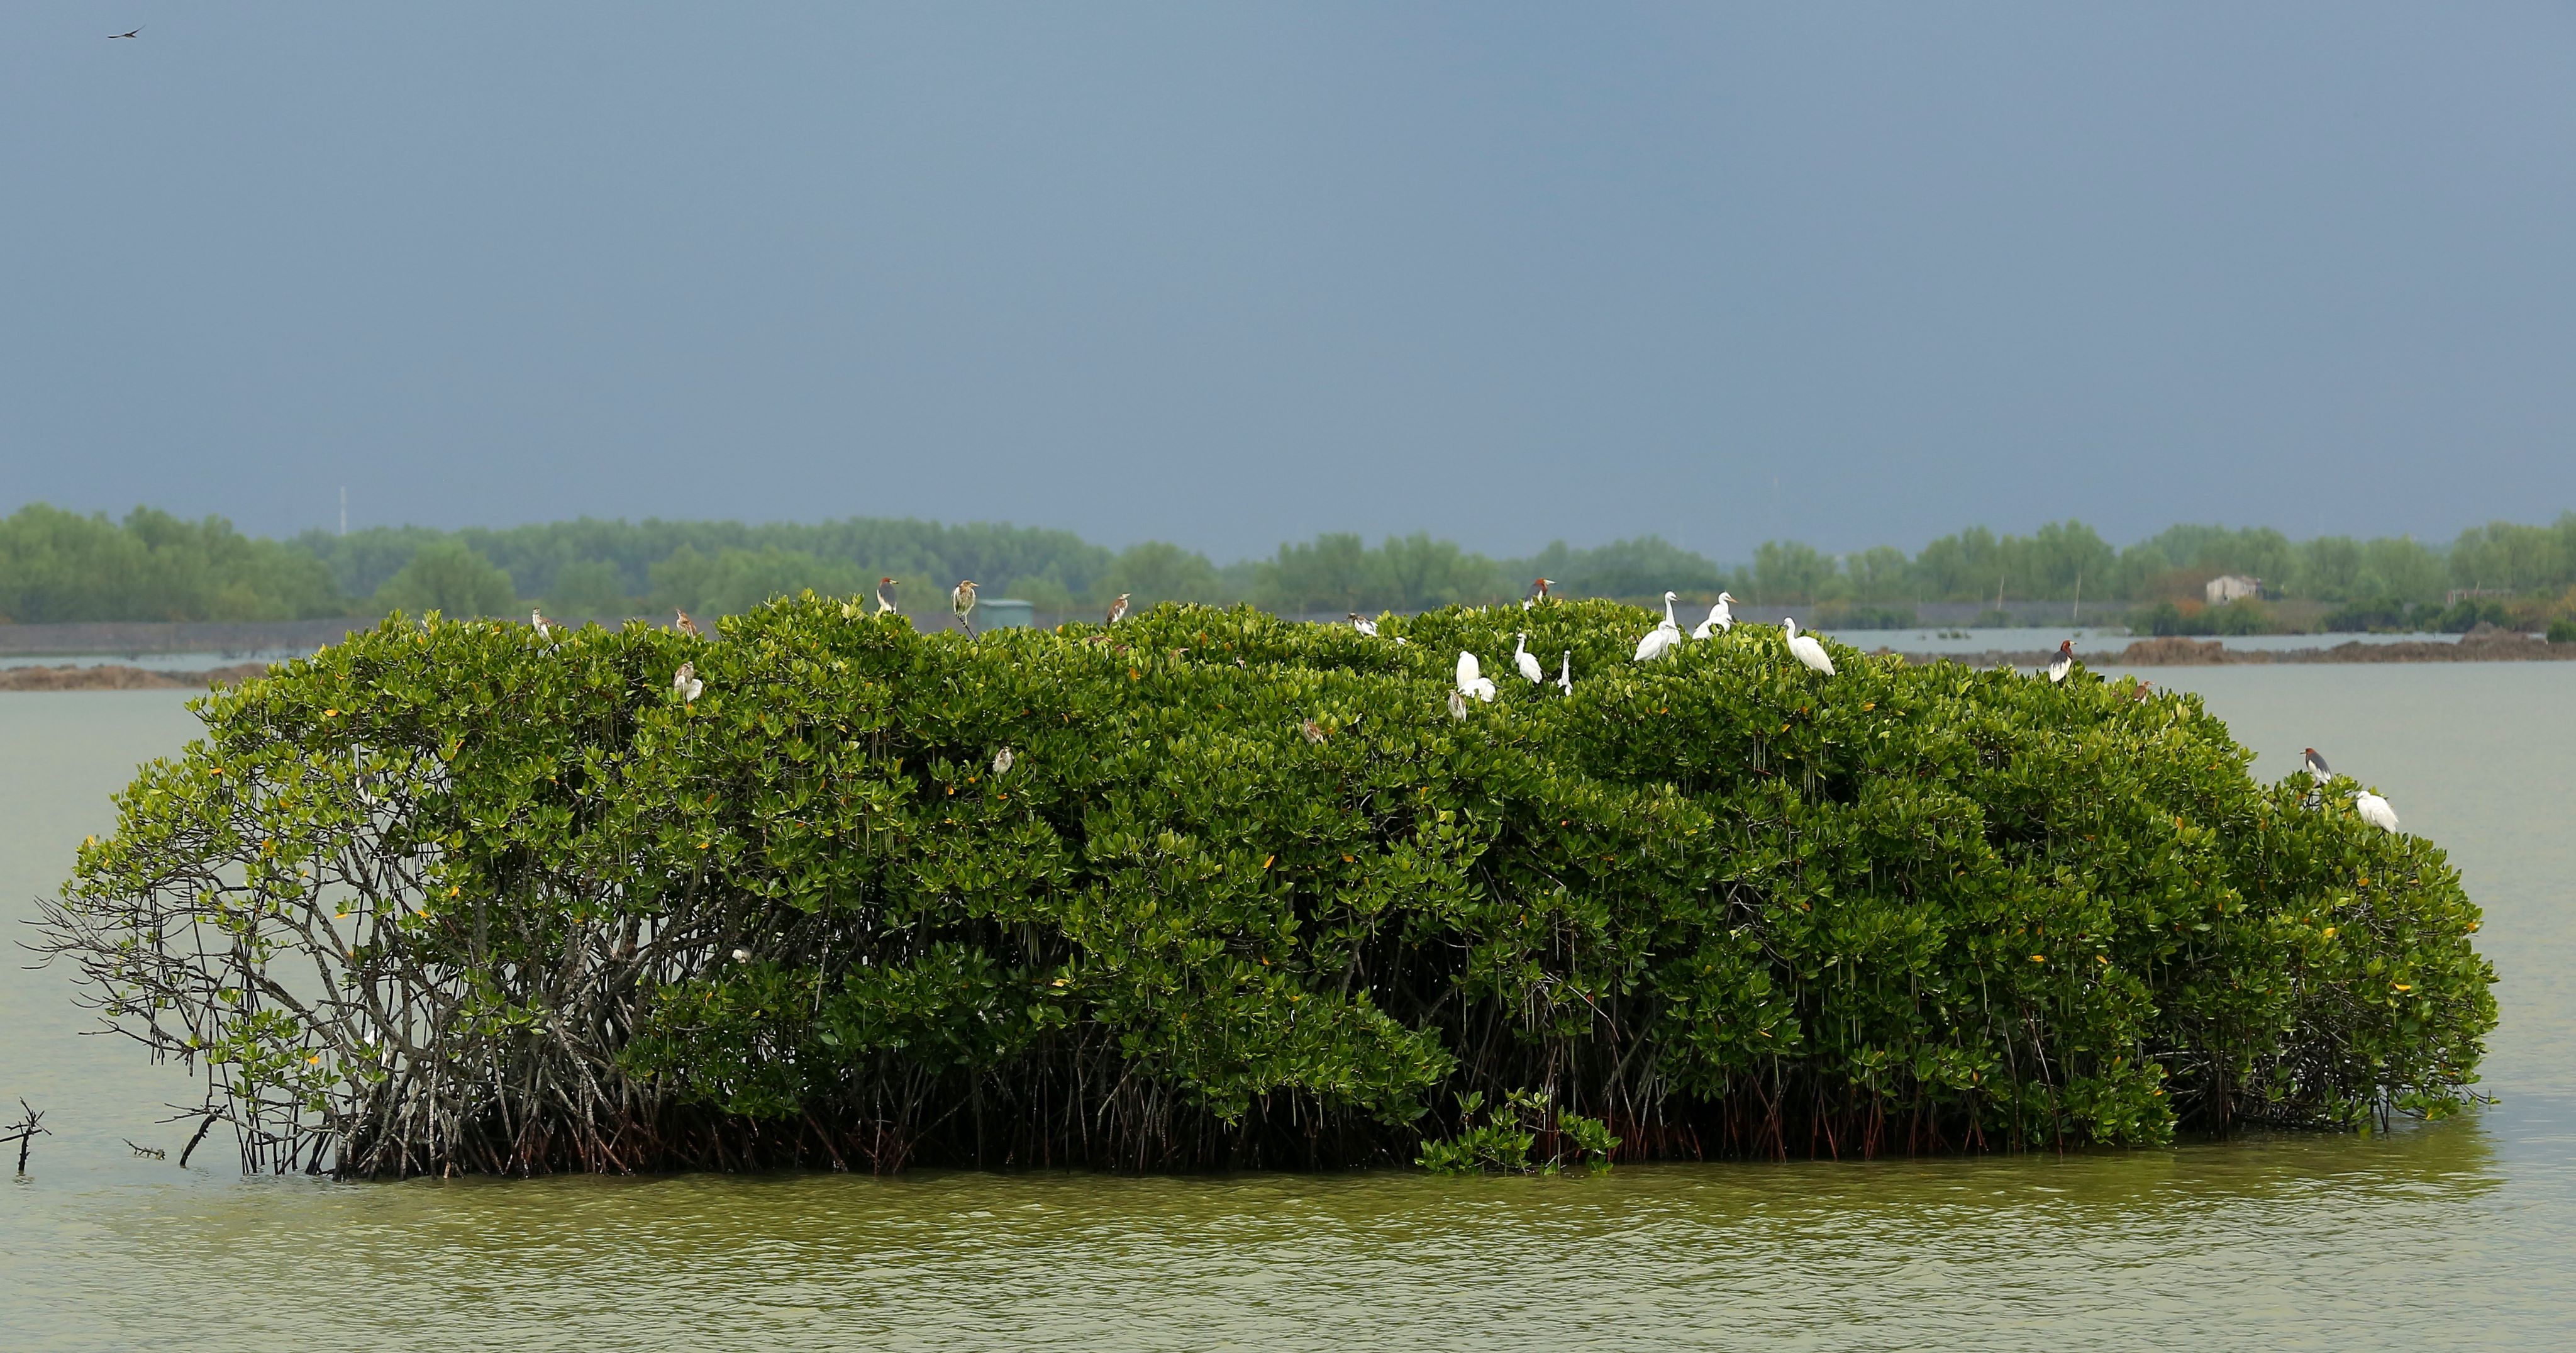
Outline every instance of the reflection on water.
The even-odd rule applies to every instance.
[[[1171,1178],[923,1173],[892,1181],[829,1175],[358,1183],[240,1178],[133,1158],[116,1137],[175,1146],[152,1107],[189,1091],[124,1048],[76,1039],[58,974],[0,972],[0,1095],[29,1094],[64,1134],[40,1144],[35,1177],[0,1191],[0,1343],[29,1348],[497,1347],[1640,1347],[2312,1348],[2553,1346],[2576,1298],[2576,1099],[2571,1040],[2568,808],[2576,805],[2576,672],[2533,667],[2214,669],[2150,674],[2200,690],[2277,775],[2311,742],[2391,795],[2408,821],[2450,847],[2488,913],[2487,946],[2506,978],[2489,1084],[2505,1101],[2470,1118],[2369,1137],[2278,1134],[2152,1151],[1910,1162],[1627,1166],[1601,1177],[1449,1181],[1400,1172]],[[0,739],[19,759],[0,779],[0,883],[18,900],[54,882],[136,757],[175,747],[188,730],[175,692],[0,696]]]

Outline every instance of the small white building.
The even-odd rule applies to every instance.
[[[2205,586],[2205,596],[2209,605],[2218,605],[2244,598],[2260,598],[2262,585],[2259,579],[2241,575],[2224,575],[2210,579]]]

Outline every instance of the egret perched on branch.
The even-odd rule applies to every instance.
[[[1639,641],[1632,660],[1640,663],[1658,660],[1666,656],[1682,637],[1672,610],[1678,594],[1668,590],[1664,595],[1664,617],[1660,625]]]
[[[1535,579],[1523,602],[1524,610],[1528,609],[1536,604],[1547,600],[1553,580],[1541,577]]]
[[[2399,821],[2387,799],[2368,791],[2360,791],[2355,794],[2354,803],[2357,814],[2363,821],[2393,834],[2400,830]]]
[[[1545,679],[1543,669],[1535,656],[1526,651],[1526,633],[1516,635],[1515,663],[1520,673],[1534,685],[1543,683]]]
[[[1357,613],[1348,613],[1349,622],[1356,631],[1366,637],[1378,637],[1378,627],[1374,621],[1364,618]]]
[[[1829,676],[1835,675],[1835,668],[1829,654],[1815,638],[1798,634],[1794,618],[1785,618],[1782,622],[1789,650],[1796,659],[1808,668]]]
[[[977,585],[972,579],[960,581],[952,591],[952,606],[955,614],[971,638],[974,633],[971,617],[977,603],[976,589]]]
[[[1015,763],[1015,756],[1012,748],[1005,744],[997,753],[992,763],[992,774],[997,778],[1007,774]]]
[[[2061,646],[2046,669],[2046,674],[2051,684],[2062,683],[2071,670],[2074,662],[2074,656],[2071,639],[2061,641]]]
[[[1570,669],[1570,650],[1566,650],[1561,661],[1561,668],[1559,677],[1556,683],[1560,688],[1563,694],[1570,696],[1573,684]]]
[[[881,577],[875,596],[878,607],[877,614],[900,614],[896,599],[896,580],[890,577]]]
[[[1462,721],[1467,718],[1467,708],[1464,697],[1459,690],[1453,689],[1447,696],[1448,708],[1453,718]]]
[[[676,670],[673,682],[673,689],[683,696],[684,702],[693,702],[703,692],[703,682],[695,676],[693,663],[685,662]]]
[[[1462,650],[1456,663],[1456,687],[1463,694],[1470,695],[1483,702],[1493,702],[1498,690],[1492,680],[1481,675],[1479,659],[1471,652]]]
[[[1111,605],[1104,621],[1104,625],[1113,625],[1123,619],[1129,610],[1130,593],[1120,593]]]
[[[2303,749],[2302,766],[2315,779],[2322,782],[2333,778],[2333,773],[2322,755],[2313,746]]]
[[[703,631],[684,609],[675,608],[675,628],[678,633],[690,636],[699,636]]]
[[[544,617],[539,609],[532,609],[530,623],[541,640],[551,640],[551,629],[549,621]]]
[[[1710,610],[1708,617],[1691,631],[1691,639],[1702,641],[1711,638],[1713,633],[1722,633],[1730,631],[1733,623],[1729,606],[1735,599],[1728,593],[1722,591]]]

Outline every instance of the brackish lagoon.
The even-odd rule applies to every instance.
[[[2372,1136],[2258,1135],[2162,1150],[1889,1162],[1624,1166],[1602,1177],[1449,1180],[1408,1173],[1176,1177],[920,1172],[892,1180],[830,1175],[370,1183],[239,1177],[228,1143],[213,1139],[184,1173],[163,1103],[197,1098],[186,1077],[86,1028],[61,971],[0,969],[0,1105],[23,1096],[47,1113],[28,1176],[0,1187],[0,1343],[14,1349],[1037,1347],[1635,1348],[2472,1348],[2557,1346],[2576,1319],[2576,718],[2576,664],[2496,664],[2150,669],[2158,683],[2201,692],[2276,778],[2312,743],[2450,851],[2486,916],[2482,947],[2504,979],[2485,1089],[2502,1100],[2458,1120]],[[63,878],[80,837],[113,824],[109,797],[140,759],[176,750],[195,730],[177,691],[0,693],[0,914],[23,919]],[[168,1162],[137,1157],[121,1139],[169,1150]]]

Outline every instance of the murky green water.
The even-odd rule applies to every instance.
[[[83,1039],[60,973],[0,968],[0,1103],[21,1094],[49,1112],[29,1178],[0,1188],[0,1349],[924,1347],[1787,1348],[2552,1348],[2576,1339],[2576,858],[2576,668],[2501,665],[2154,671],[2155,679],[2203,691],[2276,776],[2310,743],[2390,796],[2409,826],[2446,843],[2487,912],[2486,947],[2505,978],[2488,1084],[2505,1102],[2464,1120],[2374,1138],[2275,1136],[2149,1152],[1891,1163],[1624,1167],[1603,1178],[1455,1181],[1400,1174],[1194,1178],[921,1174],[893,1181],[821,1175],[357,1184],[236,1177],[221,1150],[189,1169],[134,1157],[120,1139],[176,1148],[154,1106],[190,1097],[184,1080],[103,1039]],[[28,915],[138,759],[177,747],[194,729],[175,692],[0,694],[0,915]]]

